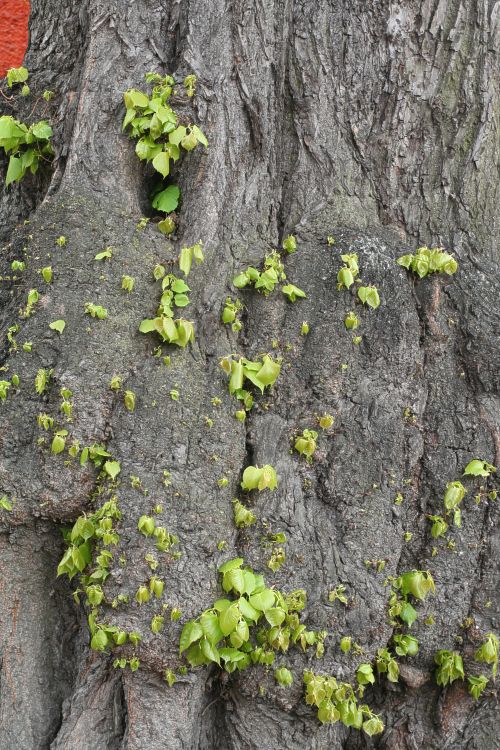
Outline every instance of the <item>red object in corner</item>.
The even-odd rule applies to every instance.
[[[26,50],[28,42],[28,23],[30,8],[29,0],[0,0],[0,77],[4,77],[8,69],[14,67],[19,67],[23,60]]]

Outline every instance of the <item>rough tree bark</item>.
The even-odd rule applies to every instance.
[[[438,513],[446,483],[458,478],[471,457],[500,462],[498,310],[499,97],[497,59],[500,4],[493,0],[334,0],[200,1],[32,0],[28,65],[32,92],[56,91],[46,113],[55,128],[55,169],[2,192],[3,273],[25,252],[29,268],[17,283],[2,282],[2,365],[21,377],[21,390],[0,404],[0,492],[16,498],[14,510],[0,518],[0,747],[4,750],[94,750],[344,748],[490,750],[500,747],[496,690],[474,703],[460,680],[443,691],[432,679],[434,651],[459,646],[468,667],[481,634],[499,629],[498,593],[499,511],[495,502],[474,503],[471,482],[462,528],[454,530],[455,551],[442,546],[434,558],[427,514]],[[154,604],[109,611],[109,620],[143,633],[139,672],[113,670],[111,657],[89,651],[85,612],[72,601],[71,586],[55,576],[63,545],[60,527],[93,507],[97,471],[49,454],[38,442],[37,413],[57,414],[62,386],[74,391],[72,435],[83,443],[104,442],[121,465],[119,554],[127,558],[106,583],[107,597],[134,592],[149,573],[144,557],[150,545],[137,531],[137,518],[161,500],[166,526],[180,537],[181,560],[160,565],[169,604],[182,608],[183,618],[155,636],[148,630]],[[176,668],[180,625],[208,606],[218,594],[217,565],[238,554],[264,572],[268,555],[260,543],[266,520],[270,530],[287,532],[287,564],[268,579],[283,589],[308,589],[307,623],[331,632],[323,661],[292,651],[284,658],[296,675],[292,688],[283,691],[260,666],[226,679],[207,667],[192,670],[170,690],[160,677],[166,667]],[[391,639],[384,577],[415,568],[432,569],[437,593],[421,605],[414,629],[421,648],[395,686],[382,680],[366,697],[387,725],[383,735],[372,739],[338,725],[322,728],[302,697],[301,672],[306,667],[352,679],[357,660],[339,652],[339,635],[351,634],[370,658]],[[147,210],[148,173],[137,160],[132,142],[120,132],[123,90],[141,85],[148,70],[198,76],[197,97],[186,108],[205,130],[211,146],[186,156],[177,177],[184,196],[175,241],[169,242],[151,224],[139,233],[135,224]],[[196,342],[190,349],[173,352],[171,370],[152,355],[153,339],[138,333],[138,323],[158,305],[151,267],[201,238],[206,250],[206,264],[191,274],[192,302],[188,317],[196,322]],[[220,324],[221,307],[235,272],[259,259],[291,232],[298,236],[299,252],[286,260],[288,277],[307,292],[307,300],[292,306],[276,296],[241,295],[247,308],[243,333],[233,334]],[[274,338],[285,361],[279,383],[241,425],[218,360],[234,351],[248,356],[270,350]],[[377,311],[363,314],[361,346],[355,347],[342,322],[356,300],[335,286],[342,250],[359,253],[362,279],[378,285],[383,303]],[[278,490],[256,498],[257,526],[241,534],[234,528],[231,505],[243,468],[250,463],[276,465],[281,479]],[[418,243],[440,244],[459,258],[456,276],[415,281],[393,261]],[[289,455],[291,434],[325,411],[337,417],[332,437],[324,437],[311,467]],[[42,288],[37,271],[51,259],[55,278],[30,319],[17,318],[29,288]],[[130,414],[108,384],[116,372],[137,395],[137,409]],[[55,369],[49,394],[37,397],[32,383],[39,367]],[[4,335],[18,321],[17,342],[34,341],[32,354],[11,350]],[[327,592],[338,583],[345,583],[352,605],[328,604]],[[109,309],[108,321],[89,321],[82,309],[89,300]],[[3,104],[3,112],[28,118],[32,99]],[[91,260],[106,244],[115,247],[114,259],[103,269]],[[127,296],[119,289],[122,272],[136,277],[135,292]],[[387,560],[383,575],[366,568],[365,558]],[[47,329],[56,317],[67,320],[63,336]],[[148,497],[131,488],[128,475],[140,476]],[[172,471],[172,487],[163,487],[163,468]],[[312,327],[308,337],[298,335],[303,319]],[[59,234],[68,238],[64,249],[54,246]],[[231,480],[224,490],[216,485],[223,474]],[[403,409],[410,408],[416,419],[404,421]],[[181,393],[178,403],[168,397],[173,387]],[[435,626],[423,624],[432,611]]]

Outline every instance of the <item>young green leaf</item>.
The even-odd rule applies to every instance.
[[[28,70],[23,66],[16,68],[10,68],[7,72],[7,84],[10,89],[14,83],[23,83],[28,80],[29,74]]]
[[[65,321],[61,319],[62,320],[57,320],[49,324],[49,328],[56,331],[61,334],[62,334],[64,330],[66,325]]]
[[[292,284],[288,284],[282,287],[282,291],[288,298],[290,302],[295,302],[299,298],[306,298],[306,293],[302,290],[296,286]]]
[[[496,472],[496,467],[483,460],[478,459],[474,459],[464,468],[464,475],[487,477],[493,472]]]
[[[156,194],[153,199],[152,203],[153,207],[160,211],[167,213],[171,213],[177,209],[180,197],[180,188],[176,185],[171,185]]]
[[[117,461],[111,461],[107,460],[104,464],[103,468],[105,472],[113,481],[121,471],[120,463]]]
[[[378,308],[380,304],[380,299],[378,291],[376,287],[372,286],[362,286],[358,288],[358,296],[362,303],[367,305],[374,309]]]

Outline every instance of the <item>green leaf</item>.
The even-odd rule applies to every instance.
[[[488,678],[482,674],[476,677],[474,676],[468,676],[469,692],[476,701],[487,686],[488,682]]]
[[[447,510],[451,510],[455,508],[460,504],[464,497],[467,491],[461,482],[457,481],[447,483],[446,491],[444,497],[444,505]]]
[[[126,129],[126,128],[134,119],[136,115],[136,110],[133,108],[127,108],[125,116],[122,125],[122,131]]]
[[[490,476],[491,472],[495,472],[497,468],[483,460],[474,459],[464,468],[464,475],[468,475],[486,477]]]
[[[288,298],[290,302],[295,302],[297,298],[306,298],[306,293],[302,290],[293,284],[288,284],[282,287],[282,291]]]
[[[64,449],[66,443],[65,436],[59,433],[56,433],[53,438],[51,446],[51,451],[53,454],[57,454],[61,453]]]
[[[195,667],[209,663],[209,661],[203,654],[199,643],[195,643],[188,648],[185,655],[191,667]]]
[[[162,151],[153,158],[152,164],[155,170],[159,172],[164,178],[168,176],[169,172],[169,157],[167,153]]]
[[[245,593],[248,595],[252,594],[257,588],[256,577],[252,572],[246,570],[244,571],[245,589]]]
[[[127,109],[136,108],[144,109],[148,107],[149,103],[149,98],[142,92],[136,89],[128,89],[124,94],[124,99],[125,105]]]
[[[7,495],[3,495],[0,499],[0,509],[2,509],[8,511],[12,511],[13,507],[12,503],[9,501]]]
[[[193,643],[203,637],[203,631],[201,625],[193,620],[186,623],[181,633],[179,644],[180,647],[179,654],[180,655]]]
[[[399,617],[400,617],[410,628],[417,618],[417,614],[415,610],[412,605],[408,602],[403,604]]]
[[[363,685],[372,684],[376,681],[373,672],[372,664],[364,663],[358,666],[356,674],[357,681],[359,685]]]
[[[190,133],[185,135],[181,142],[182,148],[189,152],[195,148],[197,144],[197,139],[193,131],[191,129]]]
[[[139,331],[143,333],[153,332],[157,330],[156,328],[155,321],[154,319],[144,319],[141,323],[139,327]]]
[[[58,332],[62,334],[64,330],[66,325],[65,321],[61,319],[62,320],[57,320],[49,324],[49,328]]]
[[[236,558],[228,561],[218,568],[218,573],[224,574],[231,570],[236,568],[240,568],[244,561],[244,558]]]
[[[273,607],[273,608],[265,610],[264,613],[266,619],[270,625],[274,627],[282,624],[285,619],[286,615],[285,611],[279,607]]]
[[[47,121],[42,120],[37,123],[31,126],[30,130],[37,139],[44,140],[49,140],[53,135],[53,131],[51,127]]]
[[[10,68],[7,72],[7,84],[10,89],[14,83],[24,83],[28,79],[29,73],[26,68],[21,66],[17,68]]]
[[[211,661],[217,663],[220,667],[220,658],[219,653],[215,645],[205,638],[200,641],[201,650],[204,656]]]
[[[231,362],[231,375],[229,383],[229,391],[231,395],[243,387],[244,375],[244,370],[243,365],[241,359],[237,361],[233,360]]]
[[[245,658],[246,655],[241,651],[235,648],[228,648],[227,647],[219,649],[219,654],[222,660],[225,661],[238,662]]]
[[[176,294],[174,297],[174,302],[177,307],[185,307],[190,304],[189,303],[189,297],[185,294]]]
[[[181,270],[185,275],[187,277],[190,271],[193,257],[192,248],[187,247],[183,247],[181,250],[179,260],[179,265]]]
[[[225,573],[223,579],[223,587],[225,591],[229,591],[233,588],[237,593],[242,594],[245,590],[245,580],[243,571],[239,568],[235,568]]]
[[[339,270],[337,276],[337,280],[340,287],[344,287],[348,289],[351,287],[354,282],[354,277],[350,269],[346,265]]]
[[[255,622],[259,619],[260,615],[259,611],[252,606],[245,597],[241,597],[238,601],[240,611],[243,616],[244,617]]]
[[[103,629],[98,629],[93,636],[91,640],[90,647],[95,650],[103,652],[106,648],[108,643],[108,637],[106,633]]]
[[[191,125],[191,131],[195,136],[197,141],[207,148],[208,148],[208,141],[206,137],[199,127],[195,125]]]
[[[204,636],[212,643],[215,645],[223,638],[223,634],[219,624],[219,617],[218,613],[210,610],[208,610],[203,613],[199,619],[200,624],[202,628]]]
[[[102,260],[107,259],[112,257],[112,248],[108,247],[102,251],[98,253],[94,256],[94,260]]]
[[[186,134],[186,127],[181,125],[169,133],[169,137],[168,139],[171,144],[175,145],[179,145]]]
[[[263,366],[257,372],[256,376],[261,383],[265,386],[269,386],[274,384],[281,370],[281,365],[273,360],[267,354],[262,357]]]
[[[412,263],[413,255],[409,254],[405,254],[407,255],[400,256],[397,260],[397,264],[409,270]]]
[[[375,716],[365,721],[364,720],[362,727],[366,734],[371,737],[384,731],[384,724],[378,716]]]
[[[273,607],[275,603],[275,595],[273,591],[269,589],[264,589],[263,591],[252,595],[248,598],[252,607],[259,611],[265,612]]]
[[[241,617],[237,601],[223,611],[219,616],[219,622],[220,628],[225,637],[234,631]]]
[[[370,286],[366,287],[359,287],[358,292],[358,296],[363,304],[368,304],[372,309],[378,308],[380,304],[380,300],[377,288]]]
[[[171,185],[166,188],[154,196],[152,203],[153,207],[166,213],[170,213],[176,210],[180,196],[180,188],[176,185]],[[153,165],[154,167],[154,160]]]
[[[9,186],[12,182],[19,181],[23,176],[25,172],[23,165],[22,159],[14,156],[10,156],[9,163],[6,178],[6,186]]]
[[[104,471],[110,476],[113,481],[121,470],[120,463],[117,461],[106,461],[103,467]]]

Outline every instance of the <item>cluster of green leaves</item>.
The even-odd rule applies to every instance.
[[[27,68],[20,66],[22,67],[8,69],[7,74],[7,84],[10,89],[15,84],[19,84],[24,83],[28,80],[29,72]]]
[[[304,429],[301,435],[296,438],[294,445],[295,450],[301,455],[305,456],[308,462],[312,462],[312,457],[316,449],[318,435],[317,431],[309,429]]]
[[[407,254],[400,257],[397,260],[398,265],[414,272],[421,278],[436,272],[443,272],[449,275],[454,274],[458,267],[457,261],[449,254],[444,252],[442,248],[429,248],[424,246],[417,249],[415,254]]]
[[[156,520],[151,516],[143,515],[138,520],[137,529],[146,537],[154,537],[156,540],[156,548],[162,552],[169,552],[171,548],[178,544],[179,540],[177,536],[168,532],[168,530],[163,526],[156,525]],[[178,554],[175,555],[177,558]]]
[[[399,618],[410,628],[417,619],[417,613],[415,609],[412,605],[409,597],[419,601],[424,600],[428,594],[435,592],[435,585],[430,571],[413,570],[403,574],[397,578],[391,579],[392,589],[389,601],[389,614],[391,618]]]
[[[203,244],[200,240],[191,247],[182,247],[179,257],[179,267],[186,277],[189,275],[193,261],[198,265],[204,261],[204,256],[202,248]]]
[[[220,365],[226,374],[230,376],[229,385],[229,392],[243,402],[246,411],[249,411],[253,405],[253,396],[244,386],[246,379],[255,386],[263,393],[265,388],[273,385],[276,381],[279,375],[281,368],[281,362],[278,360],[274,360],[266,354],[261,357],[261,361],[252,361],[245,358],[234,359],[232,356],[223,358],[220,363]]]
[[[270,465],[264,465],[263,467],[253,466],[249,466],[244,470],[241,484],[241,488],[246,491],[256,490],[261,491],[267,489],[273,490],[277,487],[278,479],[275,468]],[[256,515],[244,505],[237,497],[232,500],[233,506],[233,513],[235,524],[237,528],[247,528],[256,522]],[[219,486],[225,486],[227,482],[222,483],[219,479]]]
[[[232,330],[236,332],[242,329],[242,325],[239,314],[243,308],[241,301],[237,298],[233,301],[231,297],[227,297],[224,306],[221,318],[223,323],[227,325],[231,323]]]
[[[282,532],[278,532],[276,533],[269,533],[262,537],[261,542],[265,550],[271,552],[270,557],[267,562],[267,567],[274,572],[280,569],[286,561],[286,555],[284,547],[281,545],[286,543],[287,539],[286,534]],[[318,648],[322,649],[323,647],[318,644]]]
[[[360,282],[359,273],[358,255],[354,253],[340,255],[344,264],[337,273],[337,289],[341,290],[344,289],[349,290],[355,282]],[[357,295],[360,301],[365,304],[374,309],[378,308],[380,304],[380,299],[378,291],[375,286],[358,286]],[[359,321],[356,315],[350,311],[345,320],[345,327],[348,329],[356,329],[359,325]]]
[[[429,515],[428,518],[432,522],[431,535],[435,538],[444,537],[449,527],[447,519],[453,513],[453,522],[455,526],[460,527],[462,518],[461,515],[461,504],[467,492],[466,487],[458,480],[447,483],[443,501],[445,512],[444,517],[440,515]],[[467,476],[487,478],[491,476],[492,472],[496,472],[496,467],[484,460],[480,459],[474,459],[467,464],[462,475]]]
[[[70,580],[77,574],[82,574],[93,561],[93,552],[95,545],[99,544],[100,548],[96,561],[96,567],[89,575],[83,576],[80,580],[84,588],[91,585],[104,583],[109,574],[109,565],[113,555],[105,548],[117,544],[119,540],[117,532],[113,528],[113,522],[122,518],[116,499],[105,502],[94,514],[80,516],[71,529],[65,535],[65,540],[68,546],[58,566],[57,572],[58,576],[65,574]]]
[[[276,471],[272,465],[264,465],[263,467],[253,466],[249,466],[244,470],[241,484],[241,488],[246,491],[256,490],[261,491],[266,489],[275,490],[278,484],[278,479]]]
[[[368,705],[359,703],[353,687],[350,683],[337,681],[335,677],[316,674],[311,671],[304,671],[305,700],[308,705],[312,705],[318,708],[317,716],[321,723],[326,724],[340,721],[347,727],[351,727],[358,730],[362,729],[370,736],[381,733],[385,727],[379,716],[374,714]],[[366,677],[371,681],[370,673],[360,672],[360,678]],[[371,665],[364,665],[369,667],[371,671]]]
[[[395,651],[398,656],[415,656],[419,650],[419,643],[417,639],[407,634],[397,634],[392,637],[395,645]]]
[[[174,319],[174,308],[182,308],[187,306],[190,302],[188,294],[191,290],[185,281],[172,274],[166,274],[165,267],[159,264],[155,268],[153,272],[155,279],[161,282],[162,293],[156,317],[152,319],[144,319],[139,326],[139,331],[143,333],[156,332],[164,342],[174,344],[184,349],[189,342],[194,341],[194,323],[183,318]],[[186,247],[181,250],[179,261],[180,268],[187,277],[190,271],[193,259],[200,264],[204,259],[201,241],[192,247]]]
[[[12,375],[10,380],[0,380],[0,400],[5,401],[9,392],[12,387],[17,388],[20,384],[20,379],[17,374]]]
[[[168,214],[176,210],[180,194],[179,187],[172,185],[166,187],[163,181],[171,173],[171,163],[175,164],[181,156],[181,150],[192,151],[199,143],[208,148],[208,141],[199,127],[191,123],[185,125],[179,123],[179,117],[169,104],[169,100],[174,92],[175,80],[169,75],[163,77],[155,73],[148,73],[145,77],[147,83],[153,84],[151,95],[136,89],[129,89],[124,94],[124,101],[126,109],[122,129],[128,131],[130,137],[137,139],[135,152],[140,159],[150,163],[163,179],[153,197],[153,207]],[[189,97],[194,94],[194,77],[187,77],[191,83],[185,87]],[[174,229],[172,225],[161,228],[168,233]]]
[[[39,300],[39,293],[37,289],[30,289],[28,293],[27,302],[25,308],[19,311],[19,317],[24,318],[29,318],[33,312],[33,309]]]
[[[387,674],[387,679],[393,683],[398,682],[399,676],[399,666],[396,660],[388,648],[378,648],[375,660],[375,664],[379,674]]]
[[[457,651],[451,651],[442,649],[435,652],[434,659],[436,665],[435,678],[438,685],[446,686],[458,679],[465,680],[465,675],[462,655]],[[474,657],[475,661],[487,664],[492,666],[492,679],[496,678],[499,654],[499,639],[494,633],[487,633],[482,644],[477,650]],[[484,674],[467,677],[469,693],[477,700],[488,685],[489,679]]]
[[[40,161],[49,161],[54,152],[50,143],[53,133],[51,126],[46,121],[42,120],[29,126],[15,119],[11,116],[0,116],[0,147],[3,147],[5,154],[10,156],[6,177],[6,186],[14,182],[19,182],[29,169],[33,175],[38,169]]]
[[[345,597],[345,592],[346,588],[343,584],[339,584],[329,592],[328,601],[332,603],[336,601],[339,601],[345,605],[349,604],[346,595]]]
[[[267,566],[271,571],[275,572],[283,566],[286,561],[286,553],[284,548],[280,546],[276,546],[272,548],[271,555],[267,562]]]
[[[464,679],[464,670],[462,656],[456,651],[452,652],[448,650],[443,649],[436,652],[434,660],[437,666],[435,674],[437,684],[443,686],[450,684],[457,679]]]
[[[98,612],[96,608],[91,610],[88,620],[91,637],[90,647],[95,650],[100,652],[120,646],[124,645],[129,641],[134,647],[141,639],[140,634],[135,631],[127,632],[117,627],[104,623],[97,622]],[[133,672],[139,667],[139,661],[136,656],[128,662]],[[117,665],[121,666],[121,659]]]
[[[233,278],[233,284],[236,288],[241,289],[248,286],[252,286],[266,296],[275,290],[276,286],[281,282],[286,281],[286,276],[282,259],[278,251],[273,251],[264,257],[262,272],[256,268],[251,266]],[[294,302],[299,298],[306,298],[305,292],[293,284],[288,283],[282,287],[282,292],[288,297],[289,301]]]
[[[188,343],[194,341],[194,327],[192,322],[181,318],[175,320],[165,316],[160,316],[153,319],[146,319],[141,322],[139,329],[141,333],[145,333],[156,332],[164,342],[174,344],[182,348],[186,347]]]
[[[166,274],[161,280],[161,284],[162,294],[157,314],[172,318],[174,317],[174,306],[178,308],[186,307],[190,303],[189,296],[190,288],[184,280],[178,278],[173,274]]]
[[[234,521],[237,528],[246,528],[250,526],[256,522],[256,518],[255,514],[244,505],[241,502],[237,497],[232,500],[233,506],[233,511]]]
[[[358,256],[356,253],[346,254],[340,255],[344,265],[340,269],[337,274],[337,289],[341,290],[344,289],[350,289],[359,274]]]
[[[248,266],[246,270],[242,272],[233,278],[233,284],[236,288],[241,289],[251,285],[266,296],[275,289],[276,285],[281,281],[286,280],[286,275],[284,271],[284,265],[278,251],[273,251],[266,255],[263,262],[263,270],[261,271],[254,267]]]
[[[64,536],[67,548],[58,566],[58,575],[67,575],[70,580],[78,573],[80,587],[73,594],[78,603],[81,592],[85,594],[85,604],[91,608],[88,617],[91,640],[90,647],[101,652],[129,642],[135,647],[142,637],[134,631],[128,633],[120,628],[99,621],[100,607],[105,601],[105,595],[102,587],[109,575],[113,556],[111,548],[117,545],[120,538],[114,524],[122,519],[118,505],[117,498],[114,496],[92,514],[84,514],[78,518],[72,528],[65,530]],[[128,601],[128,597],[120,594],[116,601]],[[99,456],[95,455],[95,460],[99,461]]]
[[[304,651],[309,646],[322,644],[326,634],[307,631],[298,614],[305,606],[305,591],[299,590],[287,594],[268,588],[262,575],[255,574],[249,567],[243,567],[243,558],[236,558],[223,564],[218,571],[222,574],[222,587],[228,596],[232,595],[233,599],[225,598],[218,599],[212,607],[184,625],[179,642],[180,654],[184,653],[190,665],[194,667],[202,664],[215,663],[229,672],[245,669],[253,664],[272,665],[277,651],[286,652],[291,644],[300,643]]]
[[[100,320],[108,318],[108,310],[100,305],[97,305],[90,302],[86,302],[84,306],[85,313],[89,315],[94,318],[100,319]]]
[[[357,293],[360,300],[363,304],[366,304],[373,309],[379,308],[380,303],[380,299],[378,291],[375,286],[360,286]]]

